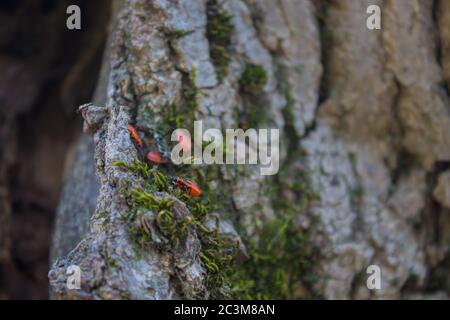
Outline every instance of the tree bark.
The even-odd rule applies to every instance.
[[[450,281],[448,273],[449,208],[450,114],[448,89],[450,32],[450,8],[447,1],[373,0],[311,1],[307,0],[209,1],[124,0],[116,2],[111,39],[104,61],[110,63],[98,86],[107,98],[95,100],[97,106],[84,109],[85,129],[94,135],[95,152],[83,138],[61,199],[54,240],[54,257],[58,257],[49,274],[52,291],[56,298],[138,298],[147,299],[239,297],[303,298],[314,297],[333,299],[448,297]],[[178,245],[170,245],[162,251],[154,238],[136,251],[129,230],[136,225],[122,218],[133,209],[125,193],[131,186],[138,188],[145,183],[144,178],[117,165],[117,161],[128,163],[140,157],[127,132],[127,123],[134,123],[146,140],[160,142],[159,129],[172,120],[172,109],[186,121],[203,120],[204,128],[272,127],[280,129],[280,172],[274,176],[260,176],[259,166],[200,166],[195,177],[207,176],[202,186],[210,203],[208,217],[219,216],[219,234],[239,243],[236,271],[217,287],[209,285],[210,271],[202,257],[203,237],[198,227],[191,227]],[[366,9],[371,3],[382,7],[382,30],[366,29]],[[366,286],[366,267],[378,264],[382,273],[382,289],[371,291]],[[68,290],[66,268],[74,264],[81,267],[81,290]],[[193,215],[184,204],[166,192],[154,192],[158,201],[169,199],[185,215]],[[247,79],[247,71],[256,66],[263,68],[264,77]],[[94,157],[100,188],[92,175],[94,163],[85,159]],[[226,39],[226,30],[231,30],[231,37]]]

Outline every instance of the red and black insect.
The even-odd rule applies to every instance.
[[[199,187],[195,182],[185,179],[178,177],[171,177],[171,179],[174,185],[178,188],[179,188],[191,196],[196,197],[200,196],[201,192],[200,188]]]
[[[143,143],[137,132],[137,130],[130,124],[128,124],[128,131],[130,135],[131,140],[138,146],[141,147],[143,146]]]

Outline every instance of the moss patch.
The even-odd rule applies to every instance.
[[[148,231],[147,223],[141,221],[144,213],[150,211],[155,214],[154,225],[159,235],[167,241],[167,249],[171,250],[179,246],[185,239],[189,230],[194,230],[199,238],[201,246],[199,256],[206,274],[205,279],[205,286],[208,292],[202,294],[198,298],[210,297],[215,298],[226,298],[232,295],[231,291],[230,276],[232,272],[232,262],[236,253],[236,243],[230,243],[230,239],[222,237],[218,231],[218,219],[216,219],[216,227],[211,229],[205,226],[205,221],[209,211],[209,203],[203,196],[198,198],[189,197],[183,192],[176,188],[172,187],[164,173],[135,159],[132,163],[116,162],[115,165],[140,175],[144,181],[142,187],[124,191],[132,211],[124,219],[128,224],[130,239],[138,255],[146,246],[153,244],[151,235]],[[158,198],[152,192],[165,192],[184,202],[191,214],[185,216],[177,214],[174,201],[167,198]]]
[[[217,0],[209,0],[207,3],[207,24],[206,28],[207,32],[207,37],[209,41],[210,55],[213,64],[214,64],[219,82],[222,82],[223,78],[228,74],[228,66],[231,60],[230,51],[231,37],[234,27],[231,22],[231,16],[225,10],[221,9]]]
[[[256,128],[261,124],[268,125],[272,119],[270,113],[266,110],[264,110],[267,102],[263,93],[262,90],[267,81],[267,73],[261,65],[251,64],[247,64],[244,71],[241,76],[239,83],[240,85],[240,89],[245,107],[238,116],[239,117],[238,121],[241,128],[245,129],[252,128]]]
[[[257,94],[260,93],[264,86],[267,82],[267,73],[261,65],[251,64],[247,64],[245,69],[241,77],[239,82],[241,90],[247,93]]]
[[[260,238],[259,242],[249,241],[247,249],[251,252],[250,259],[237,269],[238,271],[234,276],[234,286],[233,290],[239,298],[248,299],[292,299],[296,297],[293,285],[300,282],[310,282],[314,280],[311,276],[311,263],[308,239],[306,234],[297,230],[292,227],[292,223],[293,215],[289,217],[277,217],[270,221],[266,222],[263,228],[257,231]]]
[[[192,31],[179,29],[173,29],[169,31],[167,35],[168,35],[169,38],[178,39],[183,37],[191,33],[192,33]]]
[[[197,72],[194,67],[191,74],[183,74],[183,89],[182,87],[183,100],[181,104],[168,104],[163,107],[162,121],[157,126],[161,136],[168,137],[176,128],[185,128],[192,131],[193,129],[193,123],[195,119],[196,112],[199,106],[199,99],[201,95],[201,91],[196,84]]]
[[[198,99],[200,95],[200,91],[197,86],[196,83],[197,76],[197,72],[195,68],[193,68],[189,77],[186,77],[185,81],[185,86],[183,90],[183,94],[185,101],[185,106],[187,111],[192,112],[193,116],[198,108]]]
[[[297,203],[291,204],[283,198],[279,180],[274,182],[267,191],[268,196],[272,197],[277,216],[269,221],[264,222],[262,227],[256,229],[257,239],[253,236],[248,235],[246,241],[248,251],[250,259],[237,268],[236,272],[233,276],[233,291],[238,299],[281,299],[312,298],[317,297],[313,288],[316,278],[313,272],[312,262],[316,259],[317,252],[312,247],[308,238],[308,234],[296,227],[293,221],[299,210],[305,209],[312,200],[317,196],[307,176],[301,176],[285,188],[291,188],[297,195]]]

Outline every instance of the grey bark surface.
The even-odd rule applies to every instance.
[[[290,189],[298,176],[308,174],[318,199],[296,207],[295,224],[299,231],[309,233],[309,246],[322,253],[311,262],[316,280],[311,290],[325,299],[449,297],[448,260],[450,185],[450,111],[448,91],[450,32],[450,7],[446,1],[376,0],[309,1],[305,0],[222,1],[223,9],[230,13],[233,27],[228,75],[220,82],[210,55],[207,33],[207,1],[127,0],[118,4],[109,49],[110,68],[107,77],[106,104],[88,108],[83,117],[92,135],[96,148],[93,155],[85,139],[80,144],[76,164],[71,171],[61,201],[54,239],[54,257],[59,257],[49,273],[51,288],[56,298],[121,298],[148,299],[193,298],[200,292],[205,293],[205,271],[200,262],[198,236],[193,229],[180,249],[164,252],[155,249],[136,255],[120,216],[129,209],[122,192],[126,184],[140,184],[139,178],[113,165],[115,161],[129,161],[138,156],[127,131],[127,123],[136,121],[138,127],[152,129],[164,120],[165,105],[183,105],[186,78],[192,77],[200,92],[194,118],[203,120],[205,128],[236,128],[239,124],[236,115],[249,106],[238,85],[247,64],[261,65],[268,74],[258,111],[269,116],[264,125],[281,129],[279,179],[261,176],[257,166],[247,167],[244,175],[235,168],[223,167],[209,184],[227,185],[231,193],[223,195],[223,207],[216,212],[222,221],[247,237],[256,237],[253,230],[276,215],[278,210],[266,187],[275,184],[282,190],[282,201],[294,203],[301,196]],[[383,283],[381,291],[368,291],[363,274],[370,263],[381,267]],[[382,8],[382,31],[372,31],[365,28],[367,6],[375,3]],[[81,290],[71,291],[66,288],[66,268],[74,263],[83,270]],[[91,162],[86,159],[94,155],[100,186],[97,197]],[[294,298],[304,298],[305,290],[299,283]],[[180,37],[170,37],[174,30],[188,31]],[[144,116],[151,109],[154,117],[150,120]],[[159,193],[158,199],[171,196]],[[438,287],[435,275],[440,275]]]

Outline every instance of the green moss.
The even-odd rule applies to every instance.
[[[245,112],[245,116],[244,114],[245,121],[241,123],[241,128],[245,130],[249,129],[250,128],[257,128],[261,126],[265,127],[269,127],[268,122],[271,120],[268,113],[266,112],[261,112],[260,107],[261,109],[261,106],[257,104],[247,105]]]
[[[292,229],[284,230],[285,226],[285,220],[274,219],[261,231],[261,235],[266,240],[248,247],[254,252],[251,256],[251,260],[243,264],[238,270],[233,291],[237,293],[239,298],[246,299],[293,299],[298,298],[294,285],[301,283],[306,283],[310,288],[316,279],[311,271],[311,258],[308,250],[309,246],[306,235],[297,231],[292,231]],[[314,297],[310,293],[302,298]],[[283,230],[284,234],[280,234],[278,230]]]
[[[112,164],[115,166],[121,167],[134,173],[138,174],[145,179],[144,186],[149,189],[153,191],[167,191],[169,186],[168,180],[164,174],[155,167],[151,168],[147,163],[134,159],[131,163],[127,163],[123,161],[117,161]]]
[[[183,95],[185,100],[186,108],[190,113],[191,111],[193,115],[198,108],[198,99],[200,95],[200,91],[197,86],[196,83],[197,76],[197,72],[195,68],[193,68],[190,77],[187,77],[186,81],[186,85],[183,91]]]
[[[275,77],[277,82],[277,86],[279,90],[283,93],[284,97],[285,97],[286,103],[282,110],[282,114],[287,126],[288,125],[291,126],[294,121],[294,118],[292,110],[294,104],[294,100],[291,89],[284,76],[281,69],[278,65],[274,64],[275,68]]]
[[[238,121],[241,128],[245,129],[252,128],[256,128],[263,124],[265,127],[269,126],[272,119],[270,112],[264,110],[267,103],[262,90],[267,81],[267,75],[264,69],[261,65],[247,64],[239,82],[241,92],[243,95],[243,99],[245,106],[244,110],[238,115]]]
[[[260,238],[259,242],[249,241],[247,249],[251,252],[250,259],[237,269],[238,271],[234,276],[234,285],[233,290],[240,298],[249,299],[292,299],[296,297],[293,286],[292,285],[298,282],[305,282],[313,280],[311,277],[311,259],[307,235],[292,226],[293,214],[288,217],[277,217],[265,223],[263,228],[257,231]]]
[[[151,169],[149,165],[136,159],[135,159],[130,163],[128,163],[124,161],[116,161],[112,163],[113,166],[117,166],[139,174],[144,178],[146,178],[150,177],[150,173]]]
[[[164,107],[165,113],[164,119],[162,124],[161,125],[161,126],[165,126],[166,130],[163,131],[168,132],[168,133],[176,128],[182,128],[184,125],[184,118],[182,114],[178,109],[177,105],[175,104],[169,104]]]
[[[282,93],[284,97],[286,102],[282,109],[282,115],[285,123],[283,128],[284,134],[286,138],[287,150],[287,158],[289,162],[289,160],[298,158],[298,142],[301,137],[299,135],[295,127],[295,119],[293,110],[294,104],[294,99],[291,88],[286,78],[283,66],[274,59],[272,64],[274,71],[274,75],[277,85],[277,89]]]
[[[209,297],[214,299],[229,298],[233,296],[231,289],[231,276],[234,272],[233,263],[236,253],[237,243],[232,243],[230,239],[222,236],[218,233],[219,227],[219,220],[217,216],[214,216],[216,223],[214,228],[208,229],[204,224],[206,218],[217,200],[216,195],[207,187],[206,183],[201,183],[206,187],[202,189],[202,196],[200,199],[187,196],[183,193],[176,196],[185,203],[193,216],[192,224],[195,228],[201,244],[200,258],[203,266],[206,272],[205,279],[205,285],[210,295]],[[194,175],[202,181],[208,180],[208,173],[203,176],[199,168],[194,171]],[[205,296],[200,296],[197,298],[205,298]]]
[[[317,190],[313,186],[310,176],[307,173],[303,172],[298,174],[292,182],[286,184],[285,187],[290,189],[296,194],[298,207],[302,209],[306,207],[310,202],[315,200],[319,198],[319,194]],[[282,203],[277,205],[282,206]]]
[[[171,38],[178,39],[183,37],[190,33],[192,33],[192,31],[179,29],[173,29],[168,32],[168,37]]]
[[[298,293],[295,284],[300,283],[310,297],[316,297],[313,288],[316,279],[310,262],[315,260],[316,251],[312,248],[308,238],[308,233],[297,228],[293,221],[294,215],[317,196],[307,176],[301,176],[288,183],[280,180],[266,183],[270,188],[266,194],[272,198],[277,214],[272,220],[264,222],[262,227],[257,229],[257,237],[240,232],[246,244],[250,259],[239,266],[233,263],[236,252],[236,244],[218,234],[218,226],[209,230],[204,224],[209,212],[218,210],[225,211],[228,206],[233,209],[233,204],[224,203],[223,195],[232,191],[225,183],[215,190],[211,190],[207,183],[218,178],[219,174],[216,166],[201,167],[188,165],[176,168],[177,175],[197,181],[202,188],[201,198],[191,198],[181,191],[170,186],[164,173],[138,161],[134,161],[130,164],[120,162],[115,164],[144,177],[143,188],[128,192],[127,197],[133,212],[128,215],[126,220],[129,224],[129,235],[136,252],[143,252],[147,246],[154,244],[152,238],[138,222],[143,213],[149,210],[155,213],[155,231],[168,241],[165,250],[172,250],[181,244],[190,230],[195,230],[200,240],[201,248],[199,255],[205,272],[205,285],[212,298],[246,298],[250,299],[287,298],[298,298]],[[250,96],[256,96],[267,81],[267,75],[261,66],[247,65],[240,82],[241,89]],[[161,202],[152,195],[156,191],[165,191],[184,202],[191,213],[186,219],[177,219],[174,213],[173,203]],[[183,110],[196,110],[199,92],[195,84],[195,71],[185,82],[184,95],[185,104]],[[169,124],[170,129],[182,127],[182,123],[188,120],[176,105],[170,105],[164,121]],[[283,112],[286,119],[292,119],[292,109],[293,100],[289,89],[287,85],[283,89],[287,102]],[[296,194],[297,202],[291,207],[281,193],[283,188],[291,190]],[[252,103],[252,113],[256,117],[262,113],[258,108],[259,104]],[[197,298],[206,297],[202,292]],[[255,122],[262,121],[258,117]]]
[[[201,91],[196,84],[197,72],[195,68],[193,68],[191,74],[183,74],[183,89],[182,87],[183,100],[182,104],[166,104],[162,109],[162,119],[161,123],[158,123],[158,132],[160,137],[169,137],[174,130],[180,128],[193,129],[193,123],[195,119],[195,114],[199,106],[199,99],[201,95]],[[163,143],[166,145],[170,144],[166,142],[159,141],[159,143]]]
[[[151,235],[148,234],[142,227],[142,226],[136,223],[130,223],[128,228],[127,230],[129,239],[134,252],[138,258],[139,256],[140,258],[142,252],[151,241]]]
[[[159,237],[167,240],[162,250],[173,250],[185,240],[189,230],[195,231],[200,241],[201,248],[199,255],[203,267],[206,272],[204,282],[207,292],[200,293],[197,298],[285,299],[299,298],[296,284],[301,284],[303,298],[316,297],[313,287],[316,281],[311,262],[315,260],[317,252],[312,247],[309,241],[307,232],[299,230],[294,224],[293,220],[298,211],[304,209],[317,195],[307,175],[301,175],[288,183],[281,177],[272,183],[268,183],[267,196],[272,198],[276,214],[275,218],[262,224],[256,231],[257,237],[240,232],[246,244],[250,259],[237,266],[234,261],[237,245],[218,233],[218,218],[215,227],[210,229],[205,226],[205,221],[216,202],[222,206],[226,206],[218,194],[207,186],[207,181],[217,177],[217,167],[210,167],[203,169],[197,167],[179,168],[180,172],[189,172],[202,186],[202,196],[198,198],[190,197],[178,189],[171,187],[164,173],[136,160],[131,163],[116,162],[116,165],[140,175],[144,181],[142,189],[132,188],[125,193],[131,209],[125,220],[128,224],[128,234],[133,247],[138,257],[149,246],[155,245],[152,236],[140,222],[145,212],[152,211],[156,217],[153,221],[154,231],[159,233]],[[185,203],[191,214],[182,218],[177,218],[174,200],[155,196],[153,191],[163,191],[167,192]],[[295,193],[297,200],[292,206],[282,197],[282,188],[286,188]],[[227,192],[224,184],[220,189],[220,193]]]
[[[118,266],[116,262],[111,256],[108,249],[108,245],[105,243],[101,249],[100,252],[109,268],[117,268]]]
[[[207,32],[208,38],[212,40],[216,43],[225,46],[229,44],[231,35],[235,27],[231,23],[231,17],[229,13],[225,11],[220,9],[217,0],[209,0],[207,4],[207,19],[208,17],[207,26]]]
[[[133,189],[131,192],[131,198],[133,206],[138,208],[142,206],[146,208],[154,211],[158,210],[169,210],[173,208],[174,202],[173,200],[166,198],[156,198],[153,194],[137,189]]]
[[[101,218],[106,218],[108,215],[108,211],[103,209],[104,210],[100,210],[97,212],[97,216]]]
[[[153,211],[156,215],[155,222],[155,226],[160,234],[167,240],[171,247],[176,247],[186,238],[189,228],[195,225],[196,221],[192,216],[176,216],[176,212],[174,208],[175,201],[167,198],[157,198],[150,193],[136,189],[132,190],[132,199],[131,197],[132,208],[136,209],[143,208]],[[148,230],[145,229],[142,220],[140,220],[139,223],[140,234],[144,236],[146,242],[148,242],[149,238]],[[142,219],[142,216],[137,219]]]
[[[221,82],[228,72],[228,66],[231,60],[230,51],[231,36],[234,29],[234,27],[231,22],[231,17],[228,12],[220,8],[217,0],[209,0],[207,3],[207,37],[209,41],[210,55],[212,61],[216,69],[216,71],[219,81]]]
[[[315,258],[317,251],[313,249],[308,238],[308,234],[296,227],[293,220],[297,213],[304,208],[317,196],[313,189],[307,176],[301,176],[289,186],[284,186],[297,193],[297,201],[293,206],[280,195],[280,182],[274,182],[267,191],[268,196],[272,196],[277,215],[269,221],[264,222],[262,227],[258,227],[255,233],[258,237],[248,235],[246,241],[247,248],[250,259],[237,268],[232,278],[234,294],[237,298],[248,299],[294,299],[299,297],[297,290],[299,283],[307,295],[303,294],[303,298],[317,297],[313,288],[316,278],[314,274],[312,262]]]
[[[222,82],[225,77],[227,76],[228,72],[228,66],[231,61],[231,56],[229,52],[225,47],[218,45],[212,44],[210,48],[210,55],[213,63],[216,69],[216,71],[219,82]]]
[[[137,255],[148,245],[152,245],[152,239],[142,219],[146,218],[142,215],[149,210],[155,214],[154,226],[159,235],[166,239],[169,250],[176,248],[185,240],[190,230],[195,230],[202,246],[199,254],[203,267],[206,272],[205,279],[206,292],[201,294],[198,298],[206,297],[207,292],[210,298],[225,298],[231,296],[230,276],[232,272],[232,264],[236,251],[236,244],[221,236],[218,231],[219,220],[217,218],[215,228],[209,229],[204,224],[209,211],[209,203],[205,198],[208,192],[203,192],[201,198],[194,198],[187,195],[179,189],[169,186],[168,180],[162,172],[155,169],[151,169],[145,164],[136,160],[131,163],[115,162],[116,165],[141,175],[144,180],[144,186],[150,190],[149,192],[142,189],[135,188],[125,191],[124,194],[132,211],[122,220],[128,223],[128,235]],[[185,216],[176,214],[175,201],[169,198],[157,197],[151,193],[156,190],[166,192],[185,203],[191,214]]]
[[[258,94],[263,88],[267,81],[267,75],[265,69],[261,65],[251,64],[247,64],[239,82],[242,90],[247,93]]]

